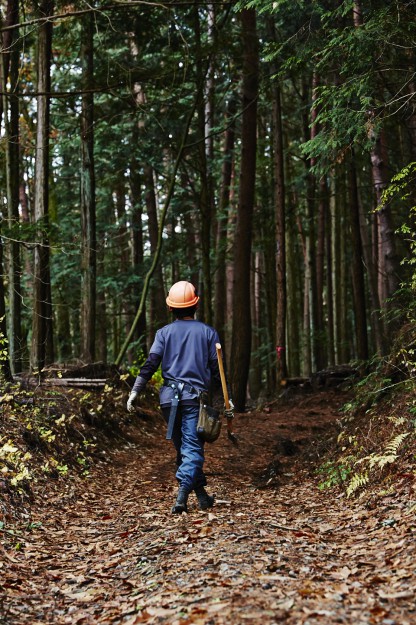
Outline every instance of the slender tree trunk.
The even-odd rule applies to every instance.
[[[235,136],[235,124],[233,120],[236,110],[236,101],[233,97],[228,101],[226,118],[227,126],[223,151],[222,177],[218,214],[216,240],[216,251],[215,298],[215,305],[214,324],[219,334],[222,344],[224,344],[225,328],[227,312],[226,293],[226,261],[228,242],[227,236],[230,200],[230,189],[232,177]]]
[[[81,358],[85,363],[93,362],[95,358],[96,303],[96,219],[95,196],[94,143],[94,103],[92,90],[94,69],[93,64],[94,55],[93,44],[93,13],[83,16],[82,27],[81,60],[82,65],[84,93],[82,97],[81,120],[81,277]]]
[[[311,338],[312,360],[311,367],[318,370],[322,368],[323,359],[322,356],[322,341],[319,335],[320,330],[319,326],[318,311],[318,297],[316,273],[316,226],[315,222],[316,202],[316,178],[311,169],[315,164],[314,158],[306,163],[307,191],[308,237],[308,269],[310,293],[308,295],[310,299],[310,311],[309,318]],[[315,107],[312,107],[310,119],[305,112],[304,119],[304,126],[305,140],[314,139],[318,132],[316,120],[317,111]],[[312,77],[312,103],[316,98],[316,91],[318,84],[318,79],[315,71]],[[307,100],[309,91],[306,85],[304,85],[304,99]]]
[[[3,48],[1,58],[0,79],[4,116],[5,141],[7,217],[11,235],[8,247],[8,285],[9,331],[8,335],[10,362],[13,372],[22,370],[22,357],[21,294],[21,260],[19,238],[19,190],[20,185],[19,166],[19,63],[18,29],[16,29],[6,35],[7,31],[2,34]],[[8,0],[5,24],[10,25],[18,24],[19,19],[18,1],[14,0]],[[10,87],[7,94],[7,85],[9,81]]]
[[[259,187],[257,203],[258,207],[257,223],[259,223],[256,248],[260,247],[262,253],[260,259],[259,270],[261,270],[261,288],[262,304],[260,308],[259,322],[263,345],[267,344],[267,361],[264,353],[262,360],[262,368],[266,368],[267,380],[267,387],[263,393],[270,395],[276,391],[277,368],[276,363],[277,352],[275,348],[277,343],[276,338],[277,299],[276,244],[276,211],[275,202],[270,202],[269,186],[273,170],[264,167],[259,169]],[[270,142],[264,130],[268,127],[271,119],[267,118],[262,125],[261,132],[258,137],[264,150],[270,150]]]
[[[251,274],[251,308],[252,326],[253,330],[252,335],[252,348],[251,365],[249,379],[249,390],[250,398],[255,400],[259,397],[262,387],[262,365],[259,352],[260,344],[259,336],[261,320],[261,310],[264,306],[261,302],[261,261],[260,254],[257,250],[253,255],[253,266]]]
[[[160,327],[168,322],[168,317],[166,305],[166,294],[168,289],[165,289],[161,264],[158,264],[153,277],[154,285],[151,291],[151,297],[153,317],[150,321],[148,331],[150,334],[150,342],[152,342],[155,333]],[[149,165],[144,165],[144,180],[146,188],[145,193],[145,201],[148,219],[149,237],[152,257],[156,252],[158,241],[158,224],[157,207],[153,168]]]
[[[327,353],[328,355],[328,364],[332,367],[335,363],[334,328],[334,312],[333,289],[332,254],[332,226],[330,200],[329,198],[326,207],[325,225],[326,227],[326,250],[327,282],[327,325],[328,347]]]
[[[303,375],[308,378],[312,372],[312,359],[313,355],[312,351],[311,330],[311,289],[311,263],[309,262],[310,256],[310,249],[311,241],[309,235],[305,240],[305,251],[304,255],[305,259],[304,284],[303,293],[304,293],[303,310]]]
[[[131,262],[129,245],[130,237],[127,230],[126,191],[125,184],[124,171],[120,170],[117,177],[115,192],[115,196],[117,220],[117,238],[119,254],[118,255],[118,264],[121,276],[125,277],[125,286],[123,290],[120,305],[120,311],[121,317],[120,324],[122,329],[123,335],[127,335],[131,327],[134,317],[135,312],[132,308],[129,296],[128,279],[131,268]],[[134,354],[129,350],[127,354],[129,366],[133,364]]]
[[[133,154],[130,163],[130,191],[132,211],[131,217],[132,223],[132,262],[134,274],[137,278],[141,277],[144,257],[144,246],[143,237],[142,214],[141,179],[140,176],[139,164],[133,150]],[[146,315],[144,310],[137,324],[134,336],[134,340],[139,342],[139,348],[146,352]],[[135,282],[132,289],[131,298],[135,305],[135,311],[139,304],[138,292],[142,289],[138,289],[138,284]],[[135,146],[138,142],[138,131],[137,124],[134,124],[132,132],[132,145]],[[139,284],[143,284],[141,279]]]
[[[368,353],[367,318],[366,313],[365,288],[363,258],[363,252],[360,229],[360,219],[359,202],[357,180],[354,151],[352,149],[349,166],[350,219],[352,246],[352,280],[354,300],[355,322],[355,334],[357,355],[360,360],[368,360]]]
[[[353,3],[353,18],[354,26],[357,27],[361,26],[363,22],[362,14],[361,1],[359,0],[354,0]]]
[[[230,378],[235,405],[238,410],[243,410],[245,405],[246,391],[250,362],[251,340],[250,291],[250,278],[252,229],[254,202],[256,159],[257,97],[258,96],[259,66],[258,43],[256,29],[256,15],[254,9],[245,9],[241,12],[242,30],[243,60],[243,98],[242,129],[242,150],[239,201],[235,236],[234,255],[233,325],[231,352],[231,374]]]
[[[382,306],[386,306],[386,300],[392,296],[399,286],[399,262],[395,247],[394,229],[392,223],[391,209],[388,203],[382,203],[381,199],[383,190],[387,187],[388,182],[387,167],[387,149],[385,139],[385,133],[382,131],[379,137],[373,137],[374,143],[371,153],[372,174],[376,204],[379,207],[377,211],[378,225],[378,255],[379,277],[379,298]]]
[[[320,370],[327,365],[327,339],[324,322],[324,296],[325,274],[325,237],[328,196],[326,177],[322,177],[319,183],[319,197],[317,227],[316,260],[316,305],[317,303],[316,311],[317,341],[320,345],[319,350],[319,356],[317,365]]]
[[[67,362],[71,359],[72,352],[70,319],[68,302],[67,297],[67,292],[63,291],[62,287],[55,289],[55,293],[54,302],[57,309],[56,320],[56,349],[58,360],[61,364]]]
[[[288,259],[288,272],[287,279],[288,301],[288,355],[287,353],[289,376],[296,376],[300,375],[301,366],[300,365],[300,354],[301,342],[299,330],[300,306],[300,297],[302,289],[299,278],[299,264],[297,256],[295,252],[295,238],[292,227],[287,233]]]
[[[13,381],[12,369],[11,371],[9,351],[5,342],[7,335],[6,317],[5,296],[5,292],[3,280],[0,278],[0,347],[3,355],[0,359],[0,370],[5,380],[9,381]],[[3,244],[1,234],[1,227],[0,229],[0,271],[3,271]]]
[[[371,162],[373,183],[377,210],[377,238],[378,242],[377,255],[377,263],[379,279],[378,298],[381,306],[385,307],[387,301],[399,287],[399,262],[396,250],[396,246],[390,205],[381,203],[381,196],[389,181],[387,170],[387,152],[386,139],[384,130],[376,137],[372,123],[373,111],[369,112],[369,136],[373,142],[373,147],[371,151]],[[361,4],[361,0],[353,0],[353,17],[354,27],[359,28],[363,23],[363,16]]]
[[[272,109],[273,121],[274,175],[276,234],[276,265],[277,287],[277,312],[276,335],[277,375],[277,385],[287,376],[286,349],[286,326],[287,304],[286,265],[286,231],[285,198],[284,164],[282,118],[280,85],[276,83],[273,89],[273,100]]]
[[[205,81],[206,71],[202,63],[201,38],[199,16],[199,8],[195,4],[194,15],[194,24],[196,43],[196,87],[198,91],[197,108],[198,143],[198,160],[200,184],[198,199],[198,204],[201,217],[201,254],[203,278],[203,285],[201,317],[208,324],[212,325],[212,286],[210,252],[211,248],[212,218],[212,203],[209,191],[207,160],[207,142],[205,138],[206,121],[205,116]]]
[[[360,227],[364,261],[367,271],[368,288],[371,311],[371,334],[375,348],[378,354],[382,354],[384,350],[383,346],[384,336],[382,320],[379,313],[380,307],[380,303],[378,294],[377,273],[377,267],[374,263],[372,240],[370,238],[368,229],[369,225],[373,230],[373,234],[377,235],[373,226],[377,219],[375,215],[370,214],[370,221],[368,225],[361,206],[360,197],[358,196],[360,207]],[[377,250],[377,237],[373,249]]]
[[[40,371],[46,363],[53,361],[52,307],[50,278],[48,224],[49,158],[49,107],[50,79],[50,72],[52,33],[52,21],[43,21],[39,27],[37,59],[37,90],[39,94],[37,98],[37,115],[35,171],[34,208],[34,219],[37,229],[37,242],[34,248],[33,275],[34,294],[33,299],[32,340],[31,349],[31,368],[35,371]],[[38,10],[39,17],[46,17],[53,14],[53,8],[54,4],[52,0],[42,0]]]
[[[335,363],[338,364],[342,363],[342,355],[340,355],[341,331],[342,298],[341,289],[341,253],[340,249],[341,241],[341,228],[342,226],[340,212],[340,199],[344,191],[343,184],[340,190],[340,173],[335,177],[335,187],[332,202],[330,202],[332,235],[331,239],[332,247],[333,297],[334,321],[334,333]]]
[[[346,231],[346,199],[344,173],[343,171],[343,190],[342,195],[339,199],[338,211],[339,213],[339,236],[338,243],[340,252],[339,256],[340,270],[340,286],[338,296],[338,318],[339,364],[346,364],[349,360],[349,342],[348,319],[347,313],[349,306],[348,290],[349,266],[347,252],[346,238],[343,233]]]

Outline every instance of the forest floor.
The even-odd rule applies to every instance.
[[[29,519],[2,533],[0,613],[0,625],[89,624],[134,625],[144,623],[178,625],[300,624],[407,625],[416,623],[416,523],[410,503],[415,500],[414,481],[408,479],[391,496],[347,499],[342,489],[320,489],[317,468],[326,454],[325,441],[330,432],[336,432],[340,406],[346,401],[344,391],[328,389],[316,393],[299,395],[283,404],[272,404],[264,411],[236,415],[235,428],[240,443],[235,447],[223,433],[217,443],[207,446],[206,465],[209,489],[217,499],[213,509],[199,512],[194,495],[190,498],[188,514],[172,515],[170,509],[175,499],[174,456],[170,443],[164,439],[164,426],[160,417],[140,419],[128,441],[116,449],[109,449],[90,471],[90,476],[35,488]]]

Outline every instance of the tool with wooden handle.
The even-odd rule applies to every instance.
[[[230,404],[228,390],[226,382],[225,374],[222,355],[222,348],[220,344],[216,342],[216,349],[218,361],[220,375],[223,393],[225,406],[226,410],[230,410]],[[238,440],[236,436],[232,431],[232,419],[227,419],[227,436],[234,444],[238,444]]]

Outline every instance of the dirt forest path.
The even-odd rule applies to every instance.
[[[163,422],[144,423],[136,443],[112,453],[110,459],[95,468],[90,478],[69,486],[64,496],[38,493],[31,521],[32,531],[24,534],[20,551],[6,549],[0,571],[3,582],[0,605],[0,625],[88,624],[135,625],[140,623],[179,625],[265,624],[312,625],[333,623],[399,625],[416,624],[415,592],[416,560],[414,516],[404,513],[408,502],[394,497],[383,499],[383,504],[373,508],[317,488],[319,482],[305,450],[335,423],[343,398],[340,392],[330,391],[302,397],[277,410],[237,416],[236,423],[240,441],[237,449],[222,434],[220,442],[207,448],[207,471],[210,491],[216,494],[216,507],[203,513],[197,509],[195,498],[191,496],[188,515],[176,516],[170,513],[176,490],[173,477],[174,459],[170,444],[164,440]]]

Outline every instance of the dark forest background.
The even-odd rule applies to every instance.
[[[416,2],[399,0],[311,1],[189,2],[2,0],[1,9],[0,117],[1,121],[0,184],[1,203],[0,294],[3,370],[5,377],[25,371],[39,372],[50,364],[105,362],[126,366],[137,365],[148,350],[156,330],[170,320],[164,299],[171,284],[181,278],[194,282],[201,296],[199,318],[218,329],[226,353],[235,404],[244,407],[247,387],[250,397],[273,393],[283,378],[309,375],[332,365],[366,361],[387,353],[401,328],[414,323],[413,283],[416,146]]]

